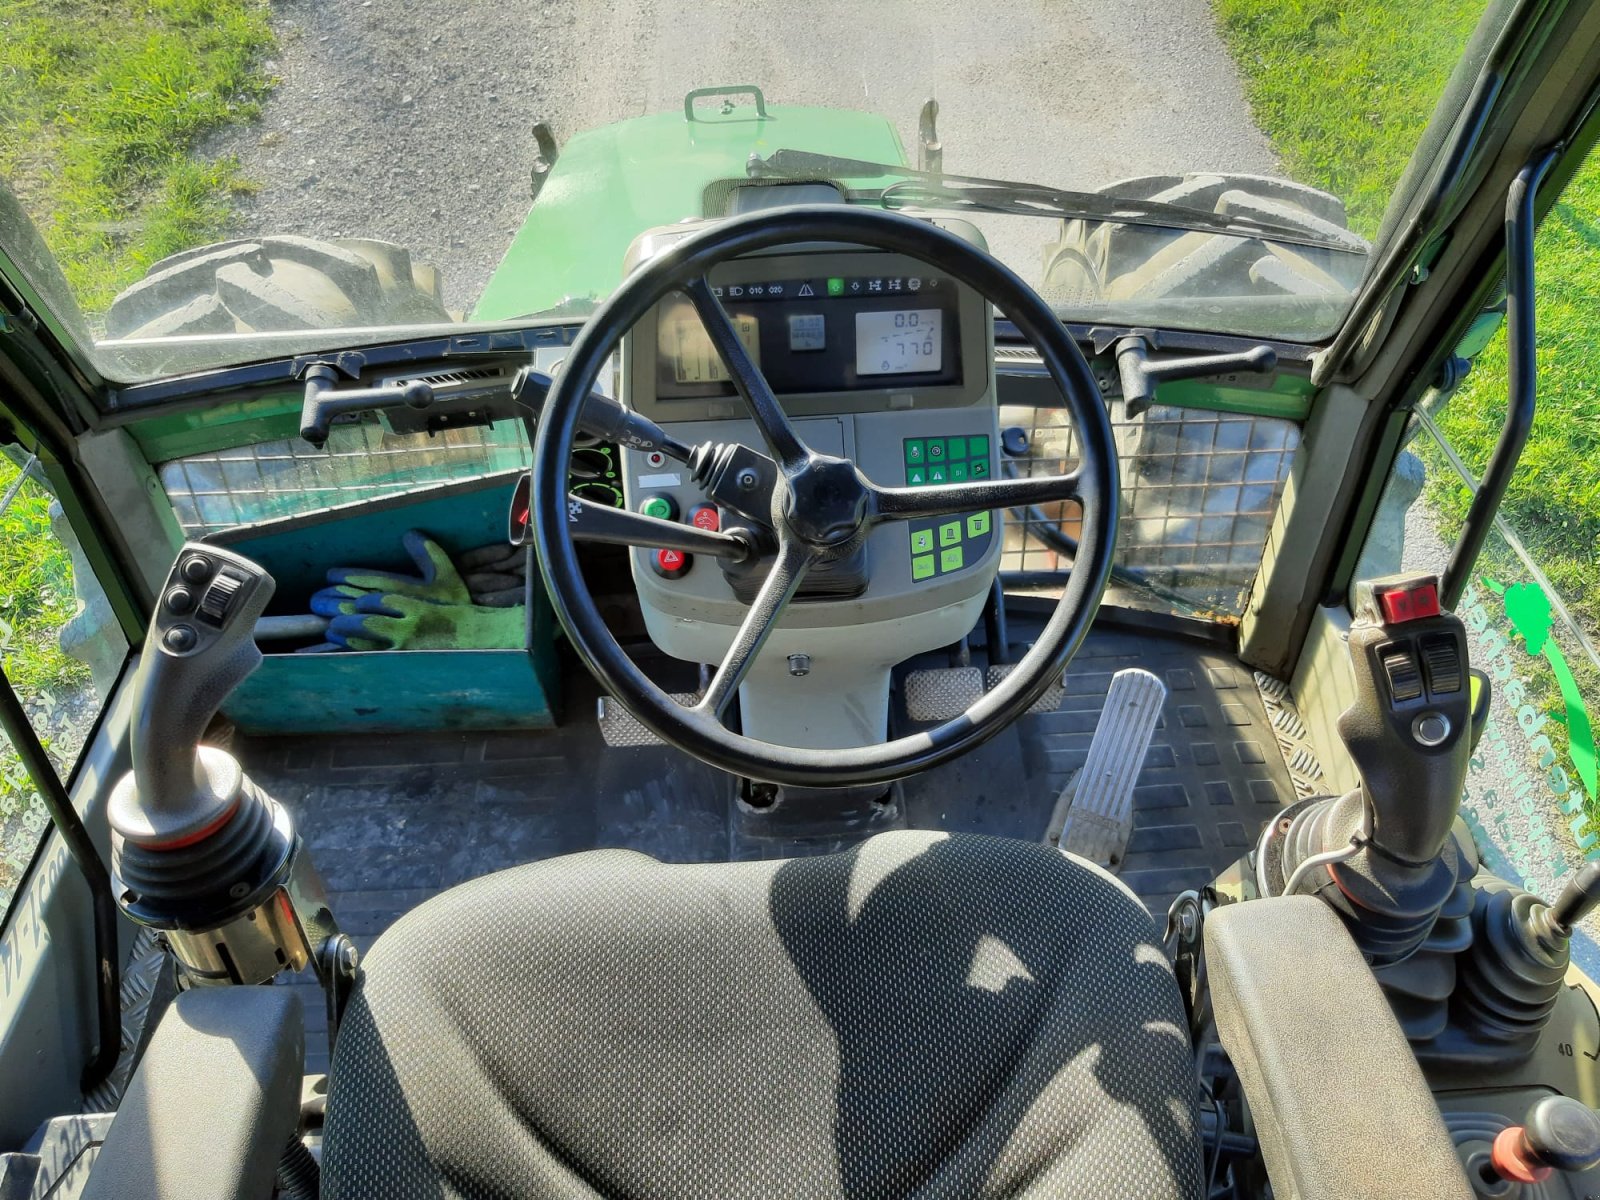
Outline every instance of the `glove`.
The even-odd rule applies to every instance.
[[[505,607],[523,605],[525,596],[528,555],[527,548],[502,542],[464,552],[456,558],[460,569],[464,574],[464,581],[473,602],[479,605]]]
[[[468,604],[471,600],[467,585],[443,548],[423,531],[412,530],[403,535],[402,544],[418,569],[418,576],[360,568],[332,568],[326,575],[331,586],[313,594],[311,612],[330,618],[354,614],[356,601],[368,594],[404,595],[439,604]]]
[[[464,603],[436,603],[412,595],[371,592],[354,600],[354,611],[332,617],[325,635],[329,642],[350,650],[491,649],[521,648],[525,637],[525,611],[521,608],[493,608]]]

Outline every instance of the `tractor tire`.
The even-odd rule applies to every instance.
[[[1069,219],[1062,222],[1060,239],[1045,250],[1045,282],[1052,299],[1092,303],[1173,298],[1274,297],[1338,297],[1350,294],[1360,283],[1371,244],[1348,229],[1343,201],[1327,193],[1282,179],[1240,174],[1190,174],[1137,177],[1102,188],[1105,194],[1175,204],[1226,215],[1254,215],[1290,225],[1341,244],[1354,253],[1319,247],[1282,245],[1251,237],[1165,229],[1098,220]]]
[[[206,333],[240,333],[441,323],[453,320],[443,303],[440,273],[433,265],[413,261],[407,249],[387,242],[359,239],[324,241],[294,236],[275,236],[218,243],[175,254],[154,264],[143,279],[117,295],[106,316],[108,338],[144,338]]]

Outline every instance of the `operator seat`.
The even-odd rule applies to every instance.
[[[629,850],[592,851],[503,871],[445,892],[404,917],[372,947],[340,1031],[331,1070],[324,1142],[324,1198],[532,1197],[703,1200],[928,1197],[1199,1197],[1202,1193],[1193,1063],[1177,986],[1146,910],[1124,886],[1100,870],[1045,846],[989,837],[903,831],[881,834],[842,854],[782,861],[669,866]]]

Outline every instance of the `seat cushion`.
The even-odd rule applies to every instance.
[[[324,1197],[531,1197],[705,1200],[926,1197],[1194,1197],[1202,1194],[1193,1065],[1177,986],[1145,908],[1111,876],[1045,846],[999,839],[907,831],[881,834],[842,854],[777,862],[669,866],[629,851],[595,851],[504,871],[446,892],[401,919],[371,950],[341,1029],[331,1070],[324,1148]]]

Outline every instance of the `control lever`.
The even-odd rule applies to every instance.
[[[334,389],[339,373],[330,365],[319,363],[306,368],[305,389],[299,435],[312,446],[320,448],[326,445],[334,418],[351,413],[402,407],[425,408],[433,403],[435,394],[430,384],[420,380],[373,388]]]
[[[692,448],[674,438],[654,422],[628,409],[618,401],[597,392],[591,392],[585,401],[578,423],[581,432],[644,452],[659,451],[680,462],[687,463],[692,453]],[[551,377],[525,366],[517,374],[512,384],[512,398],[529,416],[530,421],[537,421],[552,383]],[[530,441],[533,430],[530,423]]]
[[[1152,360],[1148,353],[1158,345],[1158,334],[1141,331],[1119,339],[1116,345],[1116,355],[1126,413],[1130,417],[1140,415],[1154,403],[1156,387],[1161,383],[1216,375],[1231,372],[1269,373],[1276,368],[1276,354],[1269,346],[1259,345],[1242,352]]]
[[[161,592],[134,682],[136,700],[131,741],[136,807],[132,790],[114,797],[110,816],[114,829],[144,845],[157,846],[187,839],[217,822],[228,803],[215,754],[200,745],[202,736],[223,700],[263,659],[254,639],[254,629],[274,591],[274,581],[260,566],[241,556],[210,545],[189,544],[180,552]]]
[[[184,545],[160,594],[133,683],[132,769],[114,786],[109,804],[114,885],[120,907],[133,921],[160,931],[189,984],[265,983],[281,971],[311,966],[331,988],[330,971],[348,975],[355,965],[348,952],[323,953],[341,937],[308,854],[304,852],[289,812],[247,778],[236,758],[220,748],[200,744],[207,726],[223,700],[263,660],[253,634],[276,585],[266,571],[247,558],[208,544]]]
[[[1528,1184],[1543,1182],[1553,1171],[1584,1171],[1600,1165],[1600,1114],[1578,1100],[1558,1095],[1543,1097],[1533,1104],[1521,1126],[1510,1126],[1499,1133],[1494,1140],[1486,1174],[1492,1170],[1499,1180]]]

